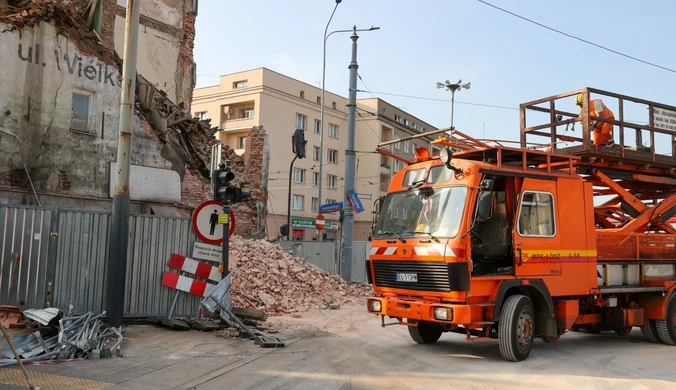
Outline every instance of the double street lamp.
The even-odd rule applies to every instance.
[[[342,0],[336,0],[336,4],[330,18],[325,28],[323,47],[323,59],[322,82],[321,111],[320,128],[320,138],[319,161],[319,179],[317,184],[319,188],[318,201],[318,207],[322,205],[323,173],[323,168],[324,162],[323,158],[324,144],[325,100],[325,84],[326,62],[326,42],[331,35],[335,33],[349,33],[379,30],[381,27],[371,27],[367,29],[360,29],[338,30],[328,33],[328,29],[332,19],[338,6]]]

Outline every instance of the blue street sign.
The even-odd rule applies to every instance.
[[[352,204],[354,209],[357,214],[364,211],[364,208],[361,202],[355,189],[351,189],[346,193],[348,197],[348,198]]]
[[[326,204],[320,206],[319,209],[319,213],[329,213],[336,212],[340,211],[343,207],[343,202],[336,202],[332,203]]]

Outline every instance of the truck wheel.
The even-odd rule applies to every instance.
[[[531,300],[527,297],[523,295],[513,295],[507,298],[503,306],[498,328],[498,338],[499,346],[502,357],[506,360],[515,362],[525,360],[529,355],[533,344],[535,332],[534,310]]]
[[[408,326],[409,333],[411,337],[416,343],[423,344],[428,344],[436,342],[440,337],[442,333],[441,327],[435,324],[423,321],[419,321],[417,326]]]
[[[653,343],[661,343],[660,338],[657,332],[657,326],[655,320],[646,319],[645,325],[641,327],[641,332],[646,340]]]
[[[676,345],[676,292],[673,292],[669,298],[667,303],[666,318],[662,320],[656,320],[656,326],[659,339],[665,344],[672,345]]]

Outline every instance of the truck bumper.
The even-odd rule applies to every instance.
[[[472,323],[472,315],[470,306],[462,304],[447,304],[435,302],[411,300],[396,298],[374,297],[369,297],[367,300],[367,309],[371,314],[386,315],[391,317],[413,319],[423,321],[435,322],[451,324],[468,324]]]

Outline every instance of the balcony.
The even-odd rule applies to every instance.
[[[240,130],[246,128],[250,128],[254,126],[258,125],[257,120],[255,117],[230,119],[221,122],[220,128],[226,131],[233,130]]]

